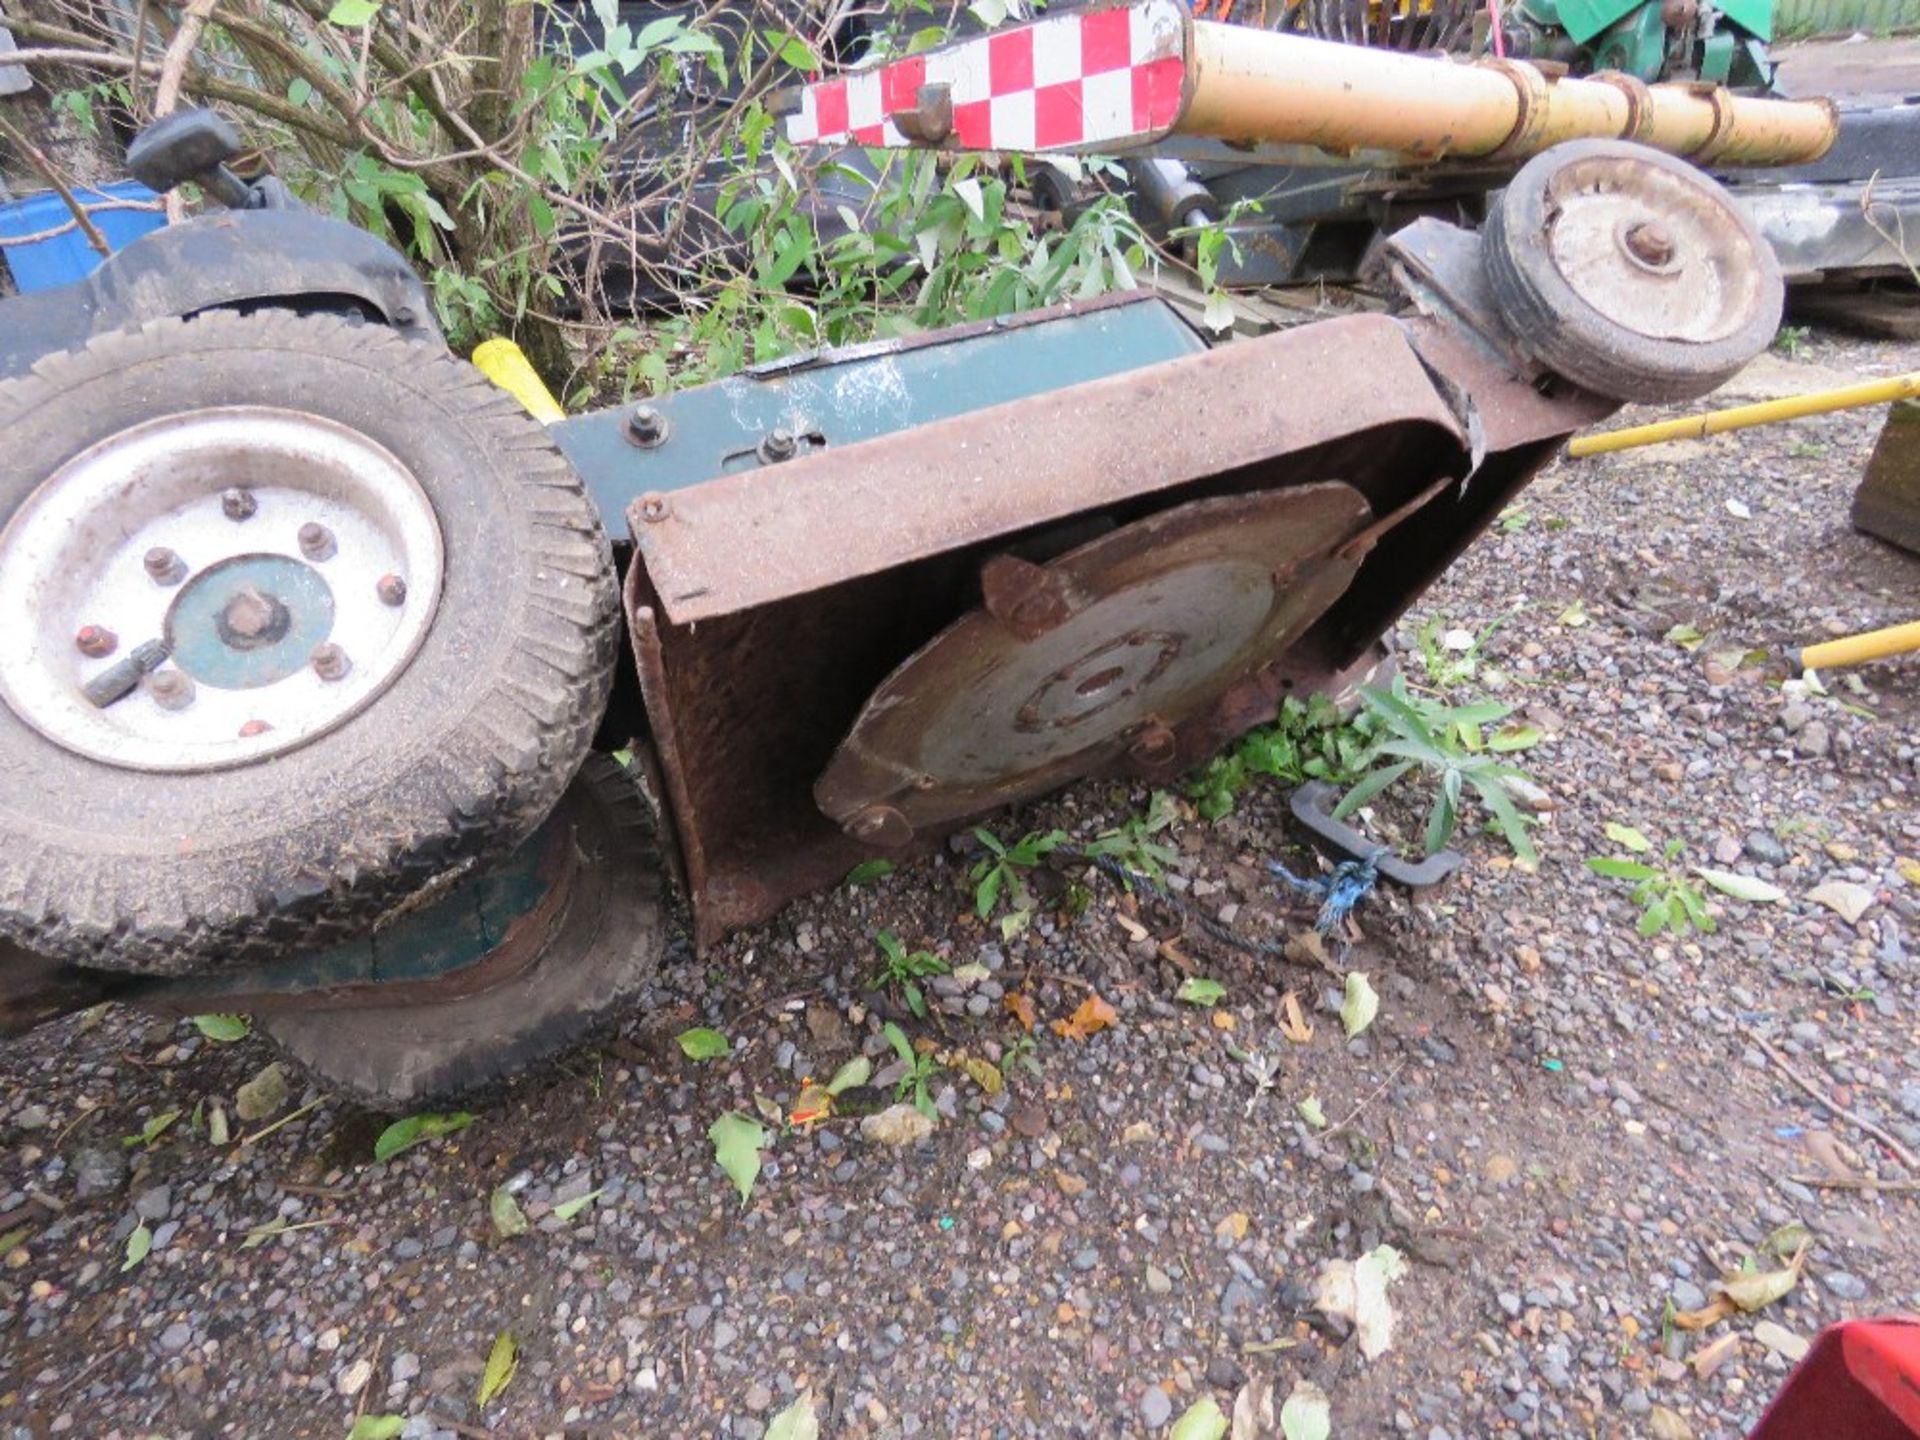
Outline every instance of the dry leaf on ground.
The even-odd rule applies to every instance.
[[[1064,1038],[1081,1041],[1118,1022],[1118,1015],[1114,1008],[1095,993],[1087,997],[1068,1019],[1054,1021],[1052,1025],[1054,1032]]]

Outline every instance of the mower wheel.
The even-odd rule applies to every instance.
[[[0,936],[44,955],[105,968],[167,975],[224,969],[362,934],[418,890],[517,845],[549,814],[585,754],[608,694],[618,641],[618,604],[608,544],[578,479],[539,426],[476,371],[441,348],[329,316],[215,312],[108,334],[0,386],[0,615]]]
[[[330,1090],[378,1108],[402,1108],[484,1086],[581,1041],[656,974],[668,933],[662,864],[652,818],[629,776],[609,759],[590,757],[548,824],[568,831],[554,838],[570,853],[550,915],[530,916],[526,934],[511,927],[483,967],[505,960],[516,967],[508,979],[454,999],[407,998],[381,1005],[377,986],[344,1005],[262,1014],[259,1024],[280,1048]],[[411,933],[388,933],[388,947],[405,951],[437,924],[430,911],[411,923]],[[366,942],[381,947],[382,934]]]
[[[1784,285],[1773,250],[1720,184],[1684,161],[1637,144],[1587,139],[1554,146],[1529,161],[1489,209],[1483,232],[1483,265],[1495,304],[1521,352],[1544,368],[1585,389],[1615,400],[1662,403],[1693,399],[1718,387],[1769,345],[1783,315]]]

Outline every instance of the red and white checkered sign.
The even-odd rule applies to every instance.
[[[1182,110],[1186,72],[1184,15],[1176,0],[1149,0],[1135,6],[1063,15],[957,42],[914,56],[805,87],[799,112],[787,118],[787,138],[799,145],[855,144],[896,148],[911,145],[890,117],[915,110],[922,85],[947,84],[952,104],[952,131],[941,148],[1027,152],[1113,149],[1159,136],[1174,124]]]

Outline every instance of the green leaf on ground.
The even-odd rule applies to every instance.
[[[32,1226],[20,1226],[0,1236],[0,1259],[23,1245],[33,1234]]]
[[[1753,903],[1770,903],[1786,900],[1786,892],[1779,887],[1759,878],[1728,871],[1696,866],[1694,872],[1715,889],[1736,899]]]
[[[829,1095],[838,1096],[846,1090],[866,1085],[871,1077],[873,1067],[869,1058],[862,1054],[842,1065],[828,1082],[825,1088]]]
[[[1176,992],[1176,999],[1197,1006],[1214,1006],[1224,999],[1226,992],[1224,985],[1215,980],[1198,977],[1186,978]]]
[[[563,1222],[569,1222],[595,1201],[605,1191],[603,1186],[578,1197],[553,1205],[552,1213]]]
[[[1790,1257],[1811,1241],[1811,1232],[1805,1224],[1794,1219],[1778,1227],[1763,1240],[1758,1248],[1759,1252],[1783,1259]]]
[[[1296,1383],[1280,1411],[1280,1423],[1283,1440],[1331,1440],[1330,1402],[1325,1392],[1311,1382],[1303,1380]]]
[[[239,1086],[235,1093],[235,1113],[244,1124],[270,1119],[284,1107],[290,1094],[285,1070],[281,1063],[275,1062],[267,1065],[252,1079]]]
[[[766,1430],[764,1440],[818,1440],[820,1430],[818,1418],[810,1391],[803,1391],[793,1403],[774,1417]]]
[[[195,1026],[203,1036],[220,1043],[232,1043],[245,1039],[250,1032],[250,1022],[244,1014],[201,1014],[192,1017]]]
[[[1323,1129],[1328,1125],[1321,1102],[1317,1096],[1310,1096],[1296,1104],[1296,1111],[1307,1123],[1317,1129]]]
[[[874,858],[858,863],[847,873],[844,883],[850,887],[858,887],[871,883],[892,873],[895,868],[894,862],[881,858]]]
[[[1351,1039],[1362,1033],[1373,1023],[1379,1008],[1379,1000],[1366,974],[1355,971],[1346,976],[1344,997],[1340,1013],[1346,1035]]]
[[[529,1233],[529,1221],[514,1196],[502,1185],[494,1189],[489,1199],[489,1217],[496,1232],[503,1238],[511,1238]]]
[[[476,1395],[476,1405],[483,1408],[502,1392],[517,1370],[518,1352],[517,1342],[510,1332],[502,1330],[495,1336]]]
[[[348,1433],[347,1440],[398,1440],[406,1428],[407,1417],[401,1415],[385,1414],[381,1415],[363,1415],[356,1420]]]
[[[416,1144],[458,1132],[471,1124],[476,1117],[468,1112],[428,1113],[403,1118],[388,1126],[375,1141],[374,1152],[376,1160],[386,1162]]]
[[[1724,1276],[1719,1283],[1718,1290],[1743,1312],[1754,1313],[1783,1298],[1794,1289],[1802,1273],[1805,1251],[1804,1247],[1796,1249],[1792,1258],[1784,1268],[1773,1271],[1744,1270]]]
[[[121,1267],[122,1272],[129,1271],[139,1265],[150,1253],[153,1241],[153,1235],[147,1224],[141,1222],[128,1236],[125,1248],[125,1258]]]
[[[1544,737],[1544,731],[1540,726],[1530,723],[1510,722],[1493,732],[1488,739],[1488,748],[1495,753],[1513,753],[1523,751],[1537,745]]]
[[[1584,863],[1588,869],[1604,877],[1638,882],[1655,878],[1661,873],[1652,867],[1639,862],[1610,857],[1590,857]]]
[[[701,1027],[687,1030],[677,1035],[677,1043],[688,1058],[697,1061],[704,1061],[721,1058],[730,1053],[731,1045],[727,1038],[716,1030]]]
[[[131,1148],[148,1146],[175,1123],[182,1113],[178,1108],[160,1113],[148,1119],[137,1134],[123,1137],[123,1146]]]
[[[759,1122],[735,1110],[723,1115],[709,1128],[708,1135],[714,1147],[715,1160],[732,1181],[740,1194],[743,1208],[748,1202],[761,1167],[760,1149],[766,1142],[767,1132]]]
[[[1654,848],[1651,841],[1638,828],[1618,822],[1608,821],[1604,827],[1604,832],[1609,839],[1634,853],[1649,853]]]
[[[1229,1422],[1212,1396],[1206,1396],[1194,1403],[1174,1424],[1169,1434],[1169,1440],[1221,1440],[1227,1433]]]

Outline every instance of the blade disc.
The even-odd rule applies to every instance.
[[[1024,592],[1015,604],[1001,603],[967,613],[896,669],[877,689],[814,787],[824,813],[864,836],[885,842],[1045,791],[1112,758],[1146,724],[1178,726],[1244,677],[1282,654],[1347,587],[1358,563],[1334,552],[1373,516],[1364,496],[1343,482],[1321,483],[1192,502],[1132,523],[1037,568],[1018,562]]]

